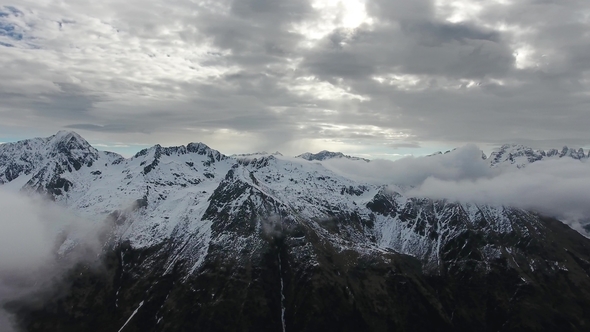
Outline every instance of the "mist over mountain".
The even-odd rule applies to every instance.
[[[264,153],[227,156],[201,142],[172,147],[153,146],[127,158],[110,152],[98,151],[75,132],[59,132],[54,136],[0,144],[0,204],[6,213],[2,215],[0,287],[11,290],[15,277],[43,269],[48,279],[31,282],[44,287],[23,287],[23,292],[0,291],[2,303],[17,328],[26,331],[77,331],[81,330],[140,331],[216,331],[220,330],[345,331],[371,330],[504,331],[545,330],[582,331],[589,328],[586,319],[590,313],[590,243],[587,237],[590,165],[584,149],[536,150],[520,145],[504,145],[487,157],[473,144],[426,157],[409,157],[397,161],[369,160],[326,151],[293,157]]]
[[[437,199],[449,199],[469,203],[507,205],[535,211],[558,218],[584,234],[588,234],[584,227],[589,224],[590,208],[586,198],[590,196],[590,188],[586,185],[590,179],[590,165],[587,154],[581,149],[570,149],[564,146],[559,153],[557,149],[543,150],[536,150],[520,145],[510,145],[506,144],[494,151],[488,158],[474,145],[466,145],[444,154],[440,153],[425,157],[409,157],[396,161],[374,160],[369,163],[353,163],[343,159],[329,159],[322,163],[326,168],[352,179],[378,184],[393,184],[398,191],[405,187],[407,195]]]

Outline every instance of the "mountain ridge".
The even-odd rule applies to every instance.
[[[568,157],[580,160],[590,158],[590,150],[586,154],[583,148],[570,148],[564,145],[561,150],[553,148],[547,149],[534,149],[521,144],[506,143],[495,149],[487,157],[482,151],[482,159],[489,160],[492,166],[498,165],[498,161],[514,163],[510,158],[528,157],[528,163],[540,160],[544,158],[559,157],[559,158]],[[63,144],[68,141],[72,144],[78,144],[78,148],[84,148],[98,152],[94,147],[75,131],[67,130],[60,130],[54,135],[44,138],[35,138],[22,140],[14,142],[7,142],[0,144],[5,150],[10,146],[23,148],[18,144],[43,144],[43,142],[54,142]],[[295,156],[294,158],[299,158],[310,161],[321,161],[344,158],[352,160],[360,160],[368,162],[372,160],[365,158],[347,155],[341,152],[336,152],[323,150],[317,153],[306,152]],[[152,149],[163,149],[167,154],[177,150],[181,151],[186,148],[188,152],[195,152],[195,149],[209,149],[224,156],[222,153],[201,142],[191,142],[186,145],[170,146],[164,147],[159,144],[138,151],[133,157],[143,154]],[[236,154],[229,156],[238,158],[262,156],[267,155],[283,156],[279,151],[272,153],[265,152],[245,153]],[[437,152],[426,156],[433,156],[450,153],[457,149],[445,151],[445,153]],[[124,158],[117,153],[108,151],[101,151],[100,152],[115,155]]]
[[[524,329],[555,328],[566,330],[583,329],[590,304],[590,241],[557,220],[516,208],[409,197],[386,186],[356,181],[334,173],[319,163],[272,155],[239,158],[229,157],[200,143],[166,148],[156,145],[126,159],[89,149],[74,136],[60,135],[69,144],[52,155],[53,144],[40,145],[34,170],[9,173],[17,176],[2,185],[42,193],[58,204],[92,222],[105,224],[108,235],[101,257],[106,267],[95,272],[84,266],[77,266],[67,278],[74,280],[66,295],[49,301],[39,308],[23,300],[12,305],[22,327],[30,331],[95,329],[114,330],[124,326],[131,331],[199,330],[296,330],[382,330],[386,329],[468,331],[475,329],[515,331]],[[0,148],[0,174],[19,159]],[[570,308],[566,311],[550,305],[555,300]],[[527,320],[530,314],[538,320]]]

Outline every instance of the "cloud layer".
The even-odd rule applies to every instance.
[[[567,223],[573,228],[584,234],[589,234],[588,230],[583,230],[583,226],[590,224],[590,205],[587,200],[590,195],[590,163],[570,159],[562,159],[539,162],[532,164],[521,170],[510,169],[490,178],[480,178],[473,180],[459,180],[453,181],[445,180],[435,177],[429,177],[418,187],[408,192],[409,195],[423,197],[455,200],[466,202],[512,206],[534,211],[557,218]]]
[[[300,146],[339,145],[345,153],[361,152],[380,147],[376,153],[398,153],[394,148],[435,144],[455,147],[459,141],[486,144],[521,141],[534,147],[589,146],[590,118],[587,113],[590,61],[590,3],[582,0],[515,1],[353,0],[306,0],[138,1],[90,3],[78,0],[57,1],[23,0],[16,6],[0,6],[0,89],[2,125],[0,129],[6,137],[48,135],[63,127],[79,130],[90,139],[123,143],[176,144],[199,140],[229,152],[281,149],[292,154],[303,152]]]
[[[424,197],[469,203],[511,206],[534,211],[557,218],[567,223],[573,228],[584,234],[589,234],[588,230],[584,230],[583,226],[590,225],[590,205],[587,200],[590,195],[590,163],[587,159],[577,160],[568,157],[538,161],[519,169],[515,165],[505,164],[491,168],[488,160],[482,159],[481,151],[475,146],[467,145],[446,154],[415,158],[410,156],[396,161],[374,160],[369,163],[342,158],[323,161],[323,165],[336,173],[355,180],[378,184],[392,184],[392,190],[403,190],[405,195],[413,197]]]

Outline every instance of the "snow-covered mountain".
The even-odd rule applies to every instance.
[[[479,205],[404,196],[386,184],[362,183],[332,172],[316,161],[347,156],[326,151],[289,158],[277,154],[227,156],[199,142],[175,147],[152,146],[127,159],[113,153],[97,151],[75,132],[60,132],[53,136],[0,145],[0,181],[7,189],[39,192],[90,222],[104,223],[110,233],[103,255],[106,268],[100,271],[73,270],[69,294],[39,307],[24,302],[16,308],[22,326],[31,331],[52,330],[117,330],[123,326],[125,331],[212,330],[354,331],[363,330],[438,330],[442,331],[503,330],[574,327],[583,328],[590,306],[590,242],[560,222],[531,212],[505,206]],[[491,167],[503,163],[518,164],[553,157],[519,146],[504,146],[489,157]],[[564,150],[563,156],[584,156],[583,151],[574,153]],[[567,311],[553,305],[567,306]]]
[[[543,160],[563,158],[565,157],[580,160],[587,159],[590,155],[590,151],[587,156],[582,148],[576,149],[571,149],[565,146],[560,151],[556,149],[542,150],[535,150],[529,147],[523,145],[511,144],[505,144],[491,153],[487,159],[492,167],[504,166],[509,165],[513,165],[519,168],[523,167],[531,163]]]
[[[583,148],[573,149],[565,146],[560,150],[556,149],[540,150],[536,150],[521,144],[505,144],[500,147],[493,150],[488,158],[482,150],[482,159],[487,161],[490,167],[512,167],[521,168],[527,165],[538,161],[545,160],[559,159],[564,157],[579,160],[584,160],[590,158],[590,150],[587,155]],[[437,156],[454,152],[456,150],[450,150],[443,153],[439,151],[427,157]]]
[[[309,152],[304,153],[300,155],[296,156],[296,158],[301,158],[310,161],[322,161],[330,159],[335,159],[344,158],[352,160],[362,160],[368,162],[370,160],[363,158],[346,155],[340,152],[332,152],[325,150],[319,152],[314,154]]]

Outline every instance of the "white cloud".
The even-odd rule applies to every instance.
[[[507,168],[492,177],[471,179],[442,179],[435,176],[429,177],[414,189],[407,193],[411,195],[441,199],[447,199],[484,204],[492,204],[512,206],[535,211],[558,218],[568,223],[580,231],[580,223],[586,224],[590,222],[590,205],[587,200],[590,195],[590,163],[567,158],[561,159],[536,162],[522,169]]]
[[[374,160],[369,163],[361,161],[353,161],[346,159],[330,159],[323,162],[324,166],[333,171],[347,177],[357,180],[380,184],[391,184],[409,186],[415,186],[419,185],[431,177],[443,180],[456,180],[485,178],[493,176],[494,172],[482,158],[482,152],[474,145],[468,145],[457,149],[451,153],[427,157],[407,157],[395,161],[385,160]]]
[[[0,210],[4,211],[0,216],[0,228],[3,230],[0,233],[0,266],[3,272],[10,271],[16,271],[33,266],[41,265],[42,262],[47,260],[55,244],[54,241],[57,234],[51,231],[52,225],[46,222],[45,217],[34,208],[30,208],[32,204],[39,204],[28,199],[0,191]],[[47,235],[53,233],[50,237]]]
[[[101,246],[98,240],[98,236],[103,226],[91,223],[76,216],[50,202],[1,189],[0,194],[0,243],[0,309],[8,301],[18,299],[35,294],[40,291],[48,291],[55,279],[74,264],[81,261],[96,263],[96,254]],[[0,328],[9,330],[11,316],[0,310]],[[56,256],[57,251],[61,254],[60,259]]]
[[[521,169],[514,167],[506,167],[490,168],[488,161],[482,160],[480,151],[475,145],[468,145],[446,154],[415,158],[411,157],[395,161],[375,160],[369,163],[344,159],[333,159],[322,162],[324,166],[341,175],[359,181],[385,185],[390,184],[408,188],[405,194],[411,196],[453,200],[471,203],[511,206],[534,211],[560,219],[584,234],[582,226],[590,223],[590,205],[588,201],[590,193],[590,162],[566,158],[544,160],[532,163]]]

